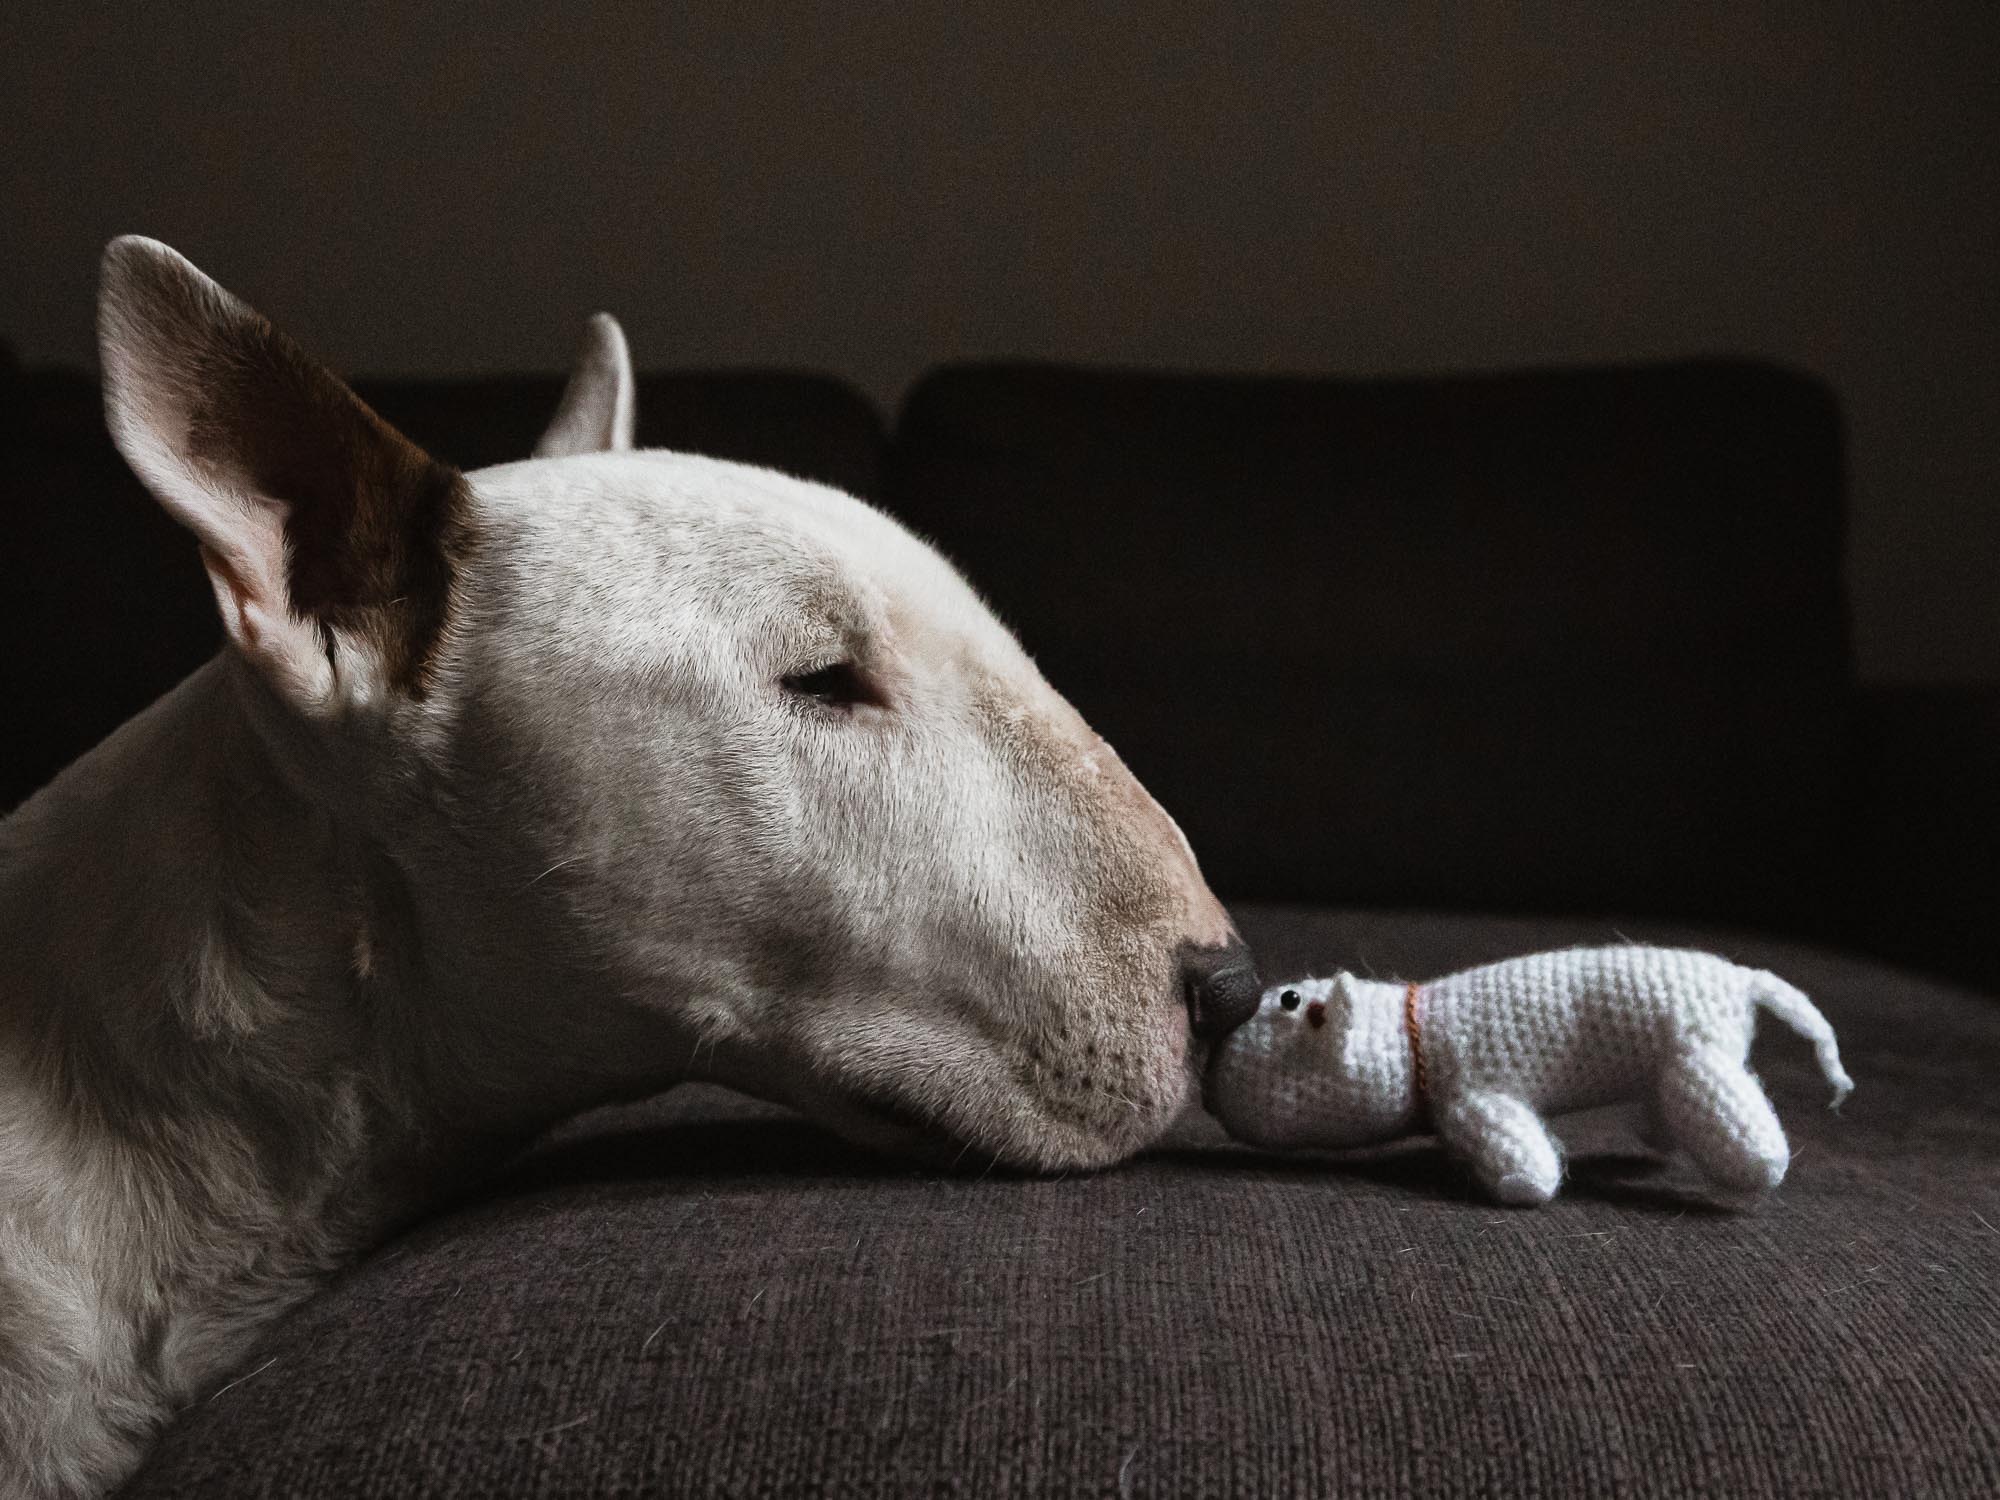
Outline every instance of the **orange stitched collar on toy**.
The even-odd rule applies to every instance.
[[[1404,1009],[1405,1028],[1411,1047],[1415,1104],[1420,1117],[1428,1112],[1428,1088],[1427,1065],[1419,1023],[1418,1005],[1421,985],[1410,981],[1406,986]]]

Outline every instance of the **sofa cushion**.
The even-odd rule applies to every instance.
[[[9,568],[0,582],[0,701],[29,705],[0,747],[0,813],[10,808],[212,654],[221,640],[212,598],[189,537],[149,500],[108,440],[97,380],[78,371],[43,370],[0,381],[0,449],[6,456],[9,556],[33,563]],[[642,375],[638,395],[638,441],[771,466],[868,495],[877,488],[881,422],[866,400],[836,380],[809,375],[745,372]],[[440,456],[466,469],[527,456],[556,405],[562,382],[556,376],[462,381],[360,381],[356,388],[393,423]]]
[[[1863,906],[1855,927],[1875,951],[1896,961],[2000,990],[2000,684],[1915,685],[1876,686],[1864,695],[1862,728],[1864,804],[1856,841],[1857,891]]]
[[[1843,523],[1838,417],[1827,391],[1812,380],[1756,364],[1708,362],[1558,373],[1373,381],[1180,377],[1037,367],[966,367],[932,375],[910,396],[891,457],[890,505],[960,561],[1048,672],[1184,825],[1217,889],[1241,897],[1581,913],[1646,912],[1827,932],[1840,894],[1853,701],[1840,578]]]
[[[1276,1159],[1229,1145],[1196,1120],[1171,1145],[1119,1171],[1054,1179],[947,1177],[858,1154],[785,1114],[696,1089],[570,1123],[485,1187],[381,1250],[276,1329],[236,1382],[185,1414],[128,1493],[138,1497],[803,1494],[1016,1496],[1910,1494],[1990,1497],[2000,1486],[2000,1120],[1989,1105],[2000,1054],[2000,1010],[1984,997],[1815,949],[1651,925],[1633,937],[1705,942],[1788,975],[1815,996],[1837,1028],[1858,1091],[1836,1117],[1802,1043],[1779,1030],[1756,1053],[1797,1153],[1791,1178],[1749,1211],[1720,1210],[1685,1166],[1652,1170],[1605,1115],[1571,1121],[1573,1179],[1549,1208],[1508,1212],[1481,1200],[1425,1140],[1324,1161]],[[1606,938],[1598,925],[1251,908],[1238,914],[1273,975],[1342,966],[1417,977],[1542,946]]]

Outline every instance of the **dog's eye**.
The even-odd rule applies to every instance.
[[[802,672],[790,674],[781,679],[781,685],[787,692],[833,708],[847,709],[864,704],[880,704],[880,696],[854,662],[840,661]]]

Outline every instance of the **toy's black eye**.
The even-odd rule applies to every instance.
[[[1280,999],[1281,1006],[1287,1011],[1297,1010],[1301,999],[1300,993],[1295,989],[1289,988],[1281,992]]]
[[[850,661],[840,661],[806,671],[790,674],[781,679],[781,685],[787,692],[832,708],[847,709],[863,704],[879,704],[881,699],[857,665]]]

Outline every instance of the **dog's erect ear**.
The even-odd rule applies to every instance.
[[[597,313],[590,318],[568,382],[551,423],[534,448],[534,458],[550,458],[607,451],[623,451],[632,448],[636,413],[635,386],[627,344],[619,324],[609,314]]]
[[[429,659],[447,613],[453,563],[467,520],[462,476],[411,444],[268,322],[163,244],[129,235],[109,244],[102,262],[99,331],[108,424],[122,455],[171,515],[195,532],[229,638],[289,702],[307,711],[387,685],[421,696]]]

